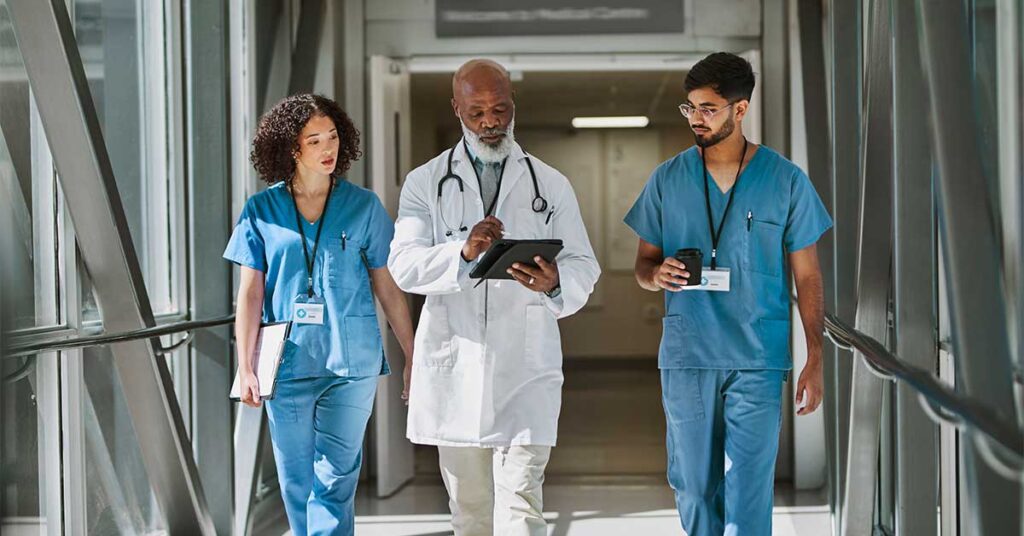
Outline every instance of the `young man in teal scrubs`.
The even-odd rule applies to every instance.
[[[815,244],[833,223],[804,171],[774,151],[747,141],[741,130],[755,82],[750,63],[734,54],[715,53],[696,64],[685,79],[686,102],[679,106],[695,135],[696,145],[657,167],[625,220],[640,238],[634,274],[643,289],[665,292],[666,314],[659,356],[667,428],[668,474],[683,527],[690,536],[771,535],[774,469],[780,424],[782,387],[791,368],[789,275],[795,280],[800,312],[805,329],[808,358],[795,390],[799,415],[811,414],[820,404],[823,393],[822,363],[823,287]],[[699,249],[703,258],[691,257],[690,266],[674,257],[681,249]]]

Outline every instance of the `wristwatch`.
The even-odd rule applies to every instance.
[[[560,284],[559,284],[551,290],[544,293],[548,297],[553,299],[558,297],[561,293],[561,289]]]

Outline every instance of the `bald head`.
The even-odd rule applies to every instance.
[[[463,64],[454,75],[452,80],[453,96],[451,103],[456,115],[467,128],[480,137],[481,142],[491,146],[498,146],[506,137],[508,127],[514,117],[514,94],[508,72],[499,64],[490,60],[476,59]]]
[[[463,64],[453,76],[452,82],[453,98],[457,99],[463,94],[492,90],[499,91],[506,91],[511,95],[511,81],[506,69],[495,61],[484,59],[474,59]]]

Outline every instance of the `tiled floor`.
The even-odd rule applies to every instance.
[[[665,484],[647,479],[624,478],[602,482],[551,482],[545,486],[545,517],[549,523],[548,534],[554,536],[654,536],[683,534],[673,506],[672,493]],[[373,499],[362,493],[357,502],[357,536],[438,536],[451,534],[450,517],[447,512],[446,495],[442,486],[434,484],[413,484],[387,500]],[[819,493],[791,493],[777,491],[773,530],[774,536],[821,536],[829,534],[829,516],[824,497]],[[794,500],[801,506],[792,506]]]

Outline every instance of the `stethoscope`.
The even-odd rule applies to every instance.
[[[450,225],[445,218],[441,201],[445,183],[450,180],[455,180],[462,198],[460,222],[457,228],[458,232],[465,232],[469,229],[465,224],[465,195],[463,179],[453,171],[453,155],[457,146],[450,149],[447,161],[447,172],[438,183],[437,196],[438,213],[442,222],[446,229],[445,236],[449,237],[454,235],[456,228]],[[531,176],[534,192],[534,197],[532,203],[532,210],[539,215],[548,209],[548,201],[540,194],[538,180],[529,156],[524,157]],[[501,182],[501,176],[499,176],[498,187],[498,192],[491,206],[487,211],[487,215],[491,214],[495,207],[500,194]],[[469,153],[467,147],[466,149],[467,156]],[[502,168],[502,176],[504,169],[504,164]]]

